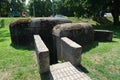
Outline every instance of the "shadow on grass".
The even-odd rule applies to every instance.
[[[113,31],[113,37],[116,38],[120,38],[120,26],[114,25],[113,26],[113,22],[106,18],[98,18],[98,20],[94,20],[98,23],[96,25],[92,25],[94,29],[99,29],[97,30],[101,29],[104,30],[108,30]]]
[[[12,44],[9,45],[16,49],[23,50],[34,50],[34,47],[32,46],[20,46]]]
[[[8,37],[10,37],[10,33],[5,30],[0,30],[0,42],[8,41]]]
[[[116,38],[120,38],[120,27],[119,25],[119,29],[115,30],[114,31],[114,36],[112,37]]]
[[[95,21],[99,24],[105,25],[106,24],[112,24],[112,21],[111,21],[105,17],[94,17],[93,20]]]
[[[98,46],[98,41],[94,41],[94,42],[90,44],[83,47],[83,51],[81,52],[86,52]]]
[[[0,39],[0,42],[3,42],[7,40],[8,39]]]
[[[103,25],[99,24],[97,25],[93,25],[94,29],[98,29],[107,30],[113,31],[113,37],[116,38],[120,38],[120,26],[116,26],[111,24],[112,25],[107,24],[109,25]]]
[[[6,30],[0,30],[0,37],[10,37],[10,33]]]
[[[104,43],[108,43],[109,42],[109,43],[117,43],[118,42],[113,40],[112,41],[95,41],[92,43],[83,47],[82,53],[84,53],[90,51],[91,49],[96,48],[97,46],[99,46],[99,42],[104,42]],[[119,34],[116,35],[114,34],[114,36],[116,36],[116,38],[120,38],[120,31]],[[114,38],[115,38],[115,37]]]
[[[52,79],[52,75],[49,71],[48,73],[40,74],[41,79],[39,80],[50,80]],[[50,78],[51,76],[51,79]]]
[[[101,18],[103,19],[94,20],[99,24],[93,25],[92,25],[94,29],[101,30],[108,30],[113,31],[113,38],[117,38],[120,39],[120,26],[113,25],[113,22],[109,20],[106,18]],[[95,41],[91,44],[87,45],[83,47],[83,51],[81,52],[86,52],[96,47],[97,47],[99,42],[104,42],[102,41]],[[118,41],[113,41],[109,43],[114,43]],[[103,43],[105,43],[109,42],[107,41],[105,42]]]
[[[5,21],[6,20],[2,19],[0,21],[0,28],[3,28],[5,25]]]
[[[106,43],[110,42],[108,43],[116,43],[118,42],[113,40],[111,41],[97,41],[99,42]]]
[[[89,73],[89,72],[84,66],[80,65],[76,67],[77,70],[81,72],[81,71],[85,73]]]

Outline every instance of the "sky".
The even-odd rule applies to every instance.
[[[29,2],[29,0],[26,0],[26,6]],[[53,0],[49,0],[52,2],[53,2]]]
[[[28,4],[29,0],[26,0],[26,6]]]
[[[50,1],[53,2],[53,0]]]

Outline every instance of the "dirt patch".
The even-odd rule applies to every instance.
[[[91,59],[93,63],[97,64],[101,64],[103,62],[103,58],[99,55],[94,55],[96,54],[92,55]]]
[[[11,74],[10,72],[0,72],[0,80],[2,80],[9,79],[9,78]]]

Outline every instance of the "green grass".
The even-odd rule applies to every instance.
[[[82,57],[82,66],[84,66],[88,71],[88,73],[87,73],[92,79],[93,80],[120,80],[120,30],[119,26],[114,26],[111,24],[112,22],[108,24],[101,24],[90,19],[81,18],[79,19],[71,17],[70,19],[74,22],[85,22],[93,25],[95,27],[93,28],[101,29],[105,29],[112,30],[114,33],[114,37],[112,42],[95,42],[92,44],[85,47],[84,46]],[[12,46],[11,43],[9,29],[9,23],[19,18],[0,18],[0,80],[40,80],[40,78],[38,70],[37,63],[35,58],[34,49],[28,47]],[[109,18],[110,21],[113,21],[111,20],[113,19]]]
[[[16,47],[11,45],[10,35],[9,30],[9,23],[19,18],[14,19],[16,18],[2,18],[1,17],[0,22],[2,22],[2,25],[0,25],[0,80],[39,80],[40,78],[37,65],[36,62],[34,52],[34,50],[28,47],[19,47],[21,46],[17,47],[16,45]]]
[[[100,29],[109,30],[113,31],[114,35],[112,36],[114,37],[112,42],[97,42],[97,41],[92,44],[89,45],[83,48],[82,59],[82,64],[88,71],[88,73],[87,73],[92,79],[93,80],[120,80],[120,26],[115,26],[111,24],[113,24],[112,22],[112,18],[108,18],[108,20],[112,23],[106,24],[101,24],[94,21],[90,19],[84,19],[70,18],[71,19],[75,21],[73,22],[86,22],[94,26],[95,29]]]

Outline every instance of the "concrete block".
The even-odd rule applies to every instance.
[[[39,70],[39,72],[42,74],[49,72],[50,63],[49,60],[49,50],[48,49],[42,40],[39,35],[34,35],[35,49],[36,54],[39,67],[40,72]]]
[[[82,46],[81,46],[75,42],[66,37],[62,37],[64,38],[61,38],[61,56],[64,61],[69,61],[75,66],[76,66],[80,65],[81,59]]]
[[[106,30],[94,30],[94,37],[95,41],[101,41],[105,42],[108,41],[112,41],[113,33],[112,31]]]

